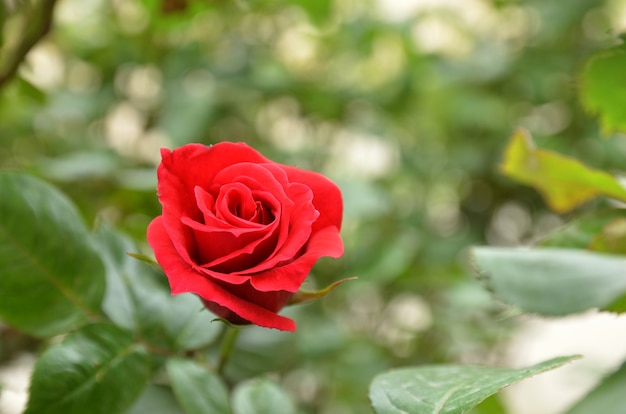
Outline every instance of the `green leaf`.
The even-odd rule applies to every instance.
[[[170,387],[149,384],[132,406],[125,414],[144,414],[148,413],[161,414],[185,414],[179,405]]]
[[[40,337],[47,337],[62,333],[89,320],[96,320],[99,316],[99,308],[105,291],[105,279],[103,265],[92,245],[92,240],[75,207],[63,194],[43,181],[27,175],[11,172],[0,172],[0,278],[0,317],[8,323],[29,334]]]
[[[167,365],[167,369],[176,397],[183,408],[186,414],[203,414],[207,413],[222,414],[227,414],[231,413],[227,388],[219,377],[194,361],[187,359],[176,358],[168,360]]]
[[[557,316],[580,312],[593,308],[609,309],[621,312],[626,311],[626,307],[612,308],[613,303],[626,293],[626,258],[618,256],[573,249],[544,248],[540,249],[479,247],[473,249],[472,254],[478,272],[484,277],[489,288],[503,301],[519,308],[524,311],[546,315]]]
[[[322,298],[327,295],[340,285],[347,281],[356,280],[358,277],[352,277],[348,278],[345,278],[332,283],[325,288],[317,291],[313,291],[301,290],[295,293],[291,299],[289,303],[291,305],[303,303]]]
[[[623,364],[620,368],[605,379],[594,389],[573,406],[566,414],[586,414],[591,413],[614,414],[622,414],[626,412],[626,394],[624,391],[626,388],[626,364]]]
[[[103,224],[96,233],[99,249],[107,270],[107,290],[103,306],[105,313],[119,325],[133,330],[144,340],[154,345],[176,351],[201,348],[215,340],[221,328],[211,323],[212,317],[208,312],[202,312],[204,308],[198,298],[190,294],[172,296],[162,273],[151,266],[128,255],[129,252],[134,252],[139,249],[131,240]]]
[[[519,381],[558,367],[577,358],[577,356],[555,358],[527,368],[513,369],[481,366],[459,365],[436,365],[396,369],[376,376],[370,386],[369,397],[375,412],[379,414],[459,414],[466,413],[483,400],[507,386]]]
[[[233,399],[233,411],[237,414],[274,414],[278,413],[285,414],[292,414],[296,412],[295,406],[289,395],[276,383],[268,379],[254,379],[241,384],[234,390]]]
[[[483,401],[477,406],[472,409],[468,414],[506,414],[507,410],[502,402],[499,394],[494,394]]]
[[[175,296],[168,295],[163,304],[163,322],[167,336],[171,341],[174,348],[180,350],[188,350],[201,348],[206,346],[218,338],[221,328],[218,324],[212,323],[214,316],[205,309],[198,297],[192,294],[183,294]]]
[[[138,262],[127,256],[126,252],[136,248],[131,240],[116,233],[105,223],[101,223],[95,234],[95,239],[98,245],[98,250],[105,265],[106,271],[106,291],[102,306],[104,312],[119,326],[132,330],[137,329],[138,325],[137,315],[135,313],[136,300],[132,294],[133,276],[136,283],[143,283],[140,276],[144,272]]]
[[[147,382],[151,373],[151,364],[149,356],[143,348],[135,342],[130,334],[113,325],[103,324],[92,324],[84,327],[68,335],[63,342],[46,350],[36,362],[29,392],[30,396],[25,414],[114,414],[124,412],[140,394]]]
[[[589,59],[580,76],[580,98],[584,106],[590,113],[599,115],[603,130],[606,134],[616,131],[626,131],[626,94],[619,92],[626,89],[626,52],[626,46],[622,45],[596,54]]]
[[[567,212],[588,201],[598,196],[607,196],[626,202],[626,190],[615,177],[605,172],[592,169],[574,159],[549,151],[536,149],[530,135],[525,130],[519,129],[512,136],[505,152],[504,160],[500,167],[502,173],[519,182],[533,187],[542,194],[550,208],[559,213]]]

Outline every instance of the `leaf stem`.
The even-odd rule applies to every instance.
[[[240,329],[238,328],[227,327],[220,351],[220,356],[217,369],[217,374],[222,374],[227,363],[232,353],[233,348],[240,331]]]

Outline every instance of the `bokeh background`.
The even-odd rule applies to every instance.
[[[511,365],[534,345],[527,340],[551,335],[563,342],[560,329],[511,312],[491,297],[473,276],[466,252],[473,244],[517,245],[530,243],[566,222],[568,217],[550,213],[537,193],[498,175],[497,167],[510,133],[519,126],[529,129],[540,146],[579,158],[594,168],[623,169],[626,150],[625,136],[603,137],[595,119],[585,114],[577,98],[577,75],[590,53],[615,45],[626,28],[626,0],[572,0],[565,2],[532,0],[191,0],[60,0],[55,4],[52,31],[29,52],[16,77],[0,88],[0,167],[31,172],[60,187],[79,206],[87,223],[109,222],[145,245],[146,224],[161,211],[155,193],[159,149],[194,142],[244,141],[276,161],[322,172],[341,185],[345,206],[343,237],[347,251],[341,260],[322,259],[305,285],[312,290],[344,277],[359,276],[319,302],[286,310],[299,324],[295,335],[254,328],[245,331],[227,375],[240,380],[266,371],[286,385],[305,413],[368,413],[367,386],[374,375],[392,367],[432,363],[458,362]],[[476,413],[555,413],[591,385],[583,379],[561,387],[564,394],[490,398]],[[3,404],[20,403],[17,365],[29,366],[28,355],[44,345],[5,327],[0,327],[0,368],[4,367]],[[3,52],[30,27],[25,1],[4,1]],[[592,334],[626,348],[624,336],[611,337],[624,322],[612,317]],[[579,322],[565,342],[580,344],[589,333]],[[596,378],[612,366],[612,360],[592,360]]]

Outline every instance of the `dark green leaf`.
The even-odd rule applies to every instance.
[[[581,83],[580,94],[581,100],[587,110],[593,114],[598,114],[604,131],[608,133],[615,131],[626,131],[626,95],[617,91],[626,90],[626,54],[626,46],[623,45],[601,52],[591,57],[581,74]]]
[[[144,414],[148,413],[159,414],[185,414],[176,400],[172,390],[168,387],[149,384],[142,393],[130,409],[125,414]]]
[[[149,356],[142,347],[135,342],[130,334],[112,325],[102,324],[95,324],[86,326],[70,334],[61,344],[55,345],[45,351],[36,363],[29,393],[30,397],[25,414],[114,414],[124,412],[141,393],[151,373],[151,364]]]
[[[95,237],[99,247],[99,251],[106,268],[106,293],[102,305],[104,312],[118,325],[130,329],[136,329],[138,325],[137,317],[135,313],[135,300],[131,289],[132,277],[136,277],[136,283],[141,283],[139,276],[143,270],[137,261],[127,256],[125,252],[135,249],[135,245],[128,239],[116,234],[107,224],[101,224],[96,232]]]
[[[235,390],[233,396],[233,411],[237,414],[292,414],[296,411],[295,406],[290,397],[278,384],[268,379],[254,379],[239,385]]]
[[[606,308],[626,293],[626,258],[614,255],[596,253],[583,250],[548,248],[538,249],[481,247],[473,249],[473,257],[479,273],[485,277],[488,287],[502,300],[527,312],[558,316],[580,312],[593,308]],[[626,308],[611,310],[623,312]]]
[[[0,317],[17,328],[34,336],[44,337],[58,334],[98,317],[100,304],[104,294],[105,284],[104,269],[101,261],[91,244],[91,237],[83,223],[77,210],[67,198],[53,187],[33,177],[13,172],[1,172],[0,177],[0,293]]]
[[[211,323],[212,317],[203,307],[198,298],[193,295],[182,295],[172,296],[162,273],[151,266],[128,255],[129,252],[135,252],[139,249],[130,239],[116,232],[106,225],[102,225],[96,234],[100,251],[107,268],[107,291],[103,306],[105,313],[119,325],[135,330],[144,340],[158,346],[176,350],[185,350],[198,348],[206,345],[215,339],[220,330],[220,326]]]
[[[167,369],[176,397],[183,408],[186,414],[203,414],[207,413],[222,414],[227,414],[231,413],[227,389],[223,382],[216,374],[209,372],[206,368],[191,360],[187,359],[170,359],[167,363]]]
[[[479,366],[445,365],[424,366],[415,368],[405,368],[394,370],[379,375],[371,382],[369,397],[376,414],[461,414],[467,412],[491,395],[516,382],[558,367],[576,358],[575,356],[555,358],[527,368],[513,369]]]

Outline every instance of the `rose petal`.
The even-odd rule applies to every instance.
[[[343,205],[341,192],[337,185],[324,176],[316,172],[301,170],[297,168],[289,166],[283,166],[289,178],[289,182],[298,182],[307,185],[312,191],[314,195],[313,203],[320,214],[319,219],[313,224],[313,233],[328,226],[333,226],[340,230],[341,226],[343,210]]]
[[[162,161],[157,170],[158,181],[157,190],[163,209],[163,217],[166,227],[175,247],[183,259],[189,262],[197,254],[193,236],[190,229],[180,224],[180,217],[187,216],[198,221],[200,213],[194,195],[195,186],[205,187],[214,180],[215,175],[230,165],[249,162],[256,163],[269,162],[266,158],[244,143],[236,143],[224,142],[217,145],[209,147],[199,144],[189,144],[172,151],[165,148],[161,149]]]
[[[306,185],[295,183],[289,186],[288,192],[289,196],[296,204],[289,212],[291,214],[282,217],[283,223],[284,224],[281,228],[284,233],[280,235],[283,237],[278,240],[274,254],[256,266],[248,269],[245,273],[250,274],[266,271],[278,265],[279,263],[297,258],[300,251],[310,238],[312,225],[319,216],[312,203],[313,195],[311,191]]]
[[[213,231],[228,230],[235,235],[267,227],[272,224],[271,220],[265,219],[268,222],[265,224],[241,220],[240,225],[236,225],[228,222],[217,217],[213,211],[208,209],[206,203],[211,203],[212,196],[198,186],[195,190],[198,205],[204,216],[204,223],[199,223],[204,226],[205,231]],[[258,200],[270,209],[278,214],[281,209],[280,203],[275,199],[271,193],[262,191],[255,190],[253,193],[254,198]]]
[[[290,292],[296,292],[300,287],[308,275],[315,262],[321,257],[326,256],[335,258],[340,257],[343,253],[343,244],[336,227],[332,226],[324,229],[318,232],[312,236],[307,246],[304,254],[292,262],[284,265],[275,267],[267,272],[256,274],[250,277],[250,281],[253,287],[261,292],[276,290],[284,290]]]
[[[157,260],[162,267],[169,281],[172,294],[177,294],[190,292],[198,295],[203,299],[215,303],[232,311],[245,320],[257,325],[264,327],[288,331],[294,331],[296,327],[293,320],[279,315],[263,307],[245,300],[230,293],[216,283],[193,270],[177,253],[167,233],[161,217],[159,216],[152,221],[148,227],[147,235],[149,243],[154,250]]]
[[[207,307],[232,321],[242,321],[279,329],[295,330],[294,322],[275,313],[285,305],[285,300],[298,290],[314,264],[322,256],[340,257],[344,250],[339,234],[343,205],[338,187],[323,175],[271,162],[245,144],[220,143],[210,148],[196,144],[187,145],[173,151],[162,150],[163,161],[158,169],[158,191],[164,214],[152,221],[148,229],[148,240],[167,275],[173,293],[194,292],[201,296]]]
[[[196,186],[207,188],[214,180],[215,176],[228,167],[242,163],[264,163],[269,161],[255,150],[244,143],[223,142],[209,147],[199,144],[189,144],[171,151],[167,149],[161,149],[162,161],[160,169],[168,170],[176,174],[186,186],[186,194],[192,194]]]
[[[256,227],[267,224],[274,219],[274,214],[278,214],[280,210],[280,206],[276,200],[276,198],[266,191],[252,190],[241,183],[234,183],[223,186],[216,201],[216,217],[223,220],[235,227]]]
[[[257,216],[257,210],[259,206],[253,197],[252,190],[241,183],[236,182],[229,185],[223,186],[217,199],[216,203],[219,207],[216,212],[217,217],[222,219],[234,226],[249,226],[251,223],[258,224],[250,221],[253,217]]]
[[[338,231],[335,227],[328,227],[311,237],[306,248],[306,253],[289,263],[284,263],[266,271],[248,275],[235,273],[226,274],[203,268],[196,268],[196,270],[203,272],[208,276],[232,284],[242,284],[249,280],[255,288],[262,292],[267,292],[278,290],[293,292],[297,291],[308,275],[315,262],[321,257],[340,257],[343,253],[343,244]]]
[[[159,186],[169,189],[159,196],[160,201],[163,207],[163,213],[160,217],[163,221],[163,226],[167,228],[168,238],[170,237],[178,253],[186,262],[191,263],[193,257],[197,256],[197,248],[194,237],[190,229],[180,224],[180,217],[187,216],[194,213],[193,205],[196,204],[182,193],[183,184],[178,177],[165,170],[159,174]]]
[[[233,234],[227,230],[214,231],[204,231],[203,226],[196,222],[183,218],[185,224],[194,229],[194,235],[198,245],[198,262],[202,267],[223,273],[233,273],[247,270],[264,261],[274,250],[278,236],[274,226],[269,226],[237,235]]]

